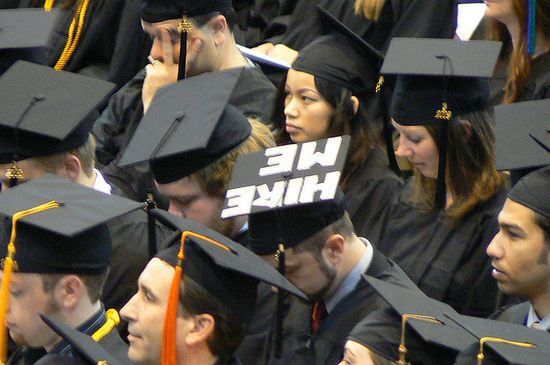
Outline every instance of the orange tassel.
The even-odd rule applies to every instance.
[[[163,333],[163,344],[161,365],[176,365],[177,361],[176,344],[177,328],[176,324],[179,305],[179,292],[182,279],[184,274],[183,269],[183,262],[185,258],[185,243],[188,236],[199,238],[215,245],[227,251],[232,251],[229,247],[207,237],[206,236],[189,231],[184,231],[182,234],[180,249],[178,253],[178,262],[175,268],[175,272],[172,281],[165,318]]]

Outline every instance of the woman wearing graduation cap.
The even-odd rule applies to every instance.
[[[358,233],[376,242],[381,230],[381,222],[391,201],[396,197],[401,181],[390,168],[384,150],[381,146],[381,131],[384,121],[381,111],[380,97],[375,91],[378,80],[378,70],[383,56],[322,8],[318,8],[320,19],[326,34],[318,39],[302,50],[287,74],[284,87],[284,100],[279,106],[284,106],[284,124],[278,126],[279,143],[295,143],[312,141],[324,138],[346,134],[351,135],[351,145],[344,171],[342,186],[348,201],[348,210]]]
[[[498,230],[496,218],[505,199],[506,183],[503,175],[496,170],[494,155],[494,134],[492,116],[486,108],[489,95],[487,81],[481,78],[491,76],[500,45],[490,42],[469,43],[447,40],[403,39],[401,44],[395,39],[395,49],[391,45],[381,72],[399,73],[393,97],[391,110],[392,124],[400,134],[399,145],[395,154],[410,161],[414,169],[414,176],[405,186],[387,224],[378,249],[395,260],[419,287],[429,296],[449,304],[461,313],[477,316],[487,316],[494,310],[498,291],[490,273],[490,261],[484,250]],[[472,54],[483,55],[484,63],[470,62]]]

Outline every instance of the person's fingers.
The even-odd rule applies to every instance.
[[[168,64],[172,64],[174,63],[173,56],[174,58],[173,51],[173,47],[170,35],[168,31],[161,28],[160,32],[162,45],[163,57],[163,63]]]

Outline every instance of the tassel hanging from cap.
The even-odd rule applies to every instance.
[[[183,80],[186,76],[187,42],[187,35],[193,28],[192,24],[186,15],[184,15],[181,21],[178,26],[178,31],[180,34],[180,53],[178,67],[178,80]]]
[[[431,316],[411,314],[402,314],[402,320],[401,337],[400,344],[398,349],[399,355],[399,361],[397,361],[397,365],[411,365],[411,363],[406,360],[406,355],[408,351],[406,345],[405,337],[406,327],[407,322],[412,319],[430,322],[430,323],[443,324],[441,321],[436,318]]]
[[[527,33],[527,51],[528,55],[533,56],[536,50],[536,27],[537,23],[536,19],[536,15],[537,0],[528,0],[528,10]]]
[[[163,344],[161,365],[177,365],[176,343],[177,321],[177,315],[179,307],[180,285],[184,274],[183,269],[183,265],[185,258],[185,244],[188,237],[194,237],[211,243],[227,251],[232,251],[230,248],[206,236],[190,231],[183,231],[181,238],[181,244],[178,253],[178,259],[171,285],[165,318],[163,333]]]
[[[286,297],[286,295],[283,290],[278,290],[277,295],[276,320],[275,345],[275,356],[278,360],[282,355],[282,332],[284,312],[284,304]],[[281,243],[278,248],[275,257],[278,263],[278,270],[280,274],[284,276],[285,272],[285,246]]]
[[[44,4],[44,8],[46,12],[50,12],[52,10],[55,5],[55,0],[46,0]]]
[[[0,362],[4,364],[7,360],[7,351],[8,341],[7,337],[6,316],[9,305],[9,298],[12,272],[16,269],[15,255],[16,251],[15,244],[17,233],[17,224],[19,220],[27,216],[39,213],[51,209],[58,208],[62,205],[55,201],[50,201],[50,202],[13,214],[10,240],[7,249],[7,255],[3,262],[3,278],[0,290]]]
[[[486,342],[490,342],[506,344],[526,348],[534,348],[537,346],[530,343],[513,341],[501,338],[493,337],[484,337],[479,340],[480,345],[479,352],[477,356],[477,364],[482,365],[485,359],[484,350],[484,345]]]

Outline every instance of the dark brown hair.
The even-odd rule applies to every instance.
[[[465,114],[450,121],[447,147],[446,180],[447,190],[451,191],[454,199],[452,205],[444,212],[450,223],[456,223],[472,210],[479,204],[489,200],[505,183],[504,175],[496,170],[494,155],[494,125],[491,115],[487,110]],[[436,179],[426,177],[415,170],[414,181],[413,203],[422,210],[429,211],[434,209],[434,200],[437,183]],[[425,126],[439,149],[439,141],[440,125],[429,125]]]
[[[230,311],[228,307],[187,276],[184,276],[181,286],[180,295],[180,302],[183,308],[183,315],[192,317],[202,314],[209,314],[215,319],[215,329],[212,337],[207,340],[207,344],[209,349],[213,355],[217,356],[222,363],[229,361],[240,344],[244,336],[246,328],[245,323],[238,317]]]

